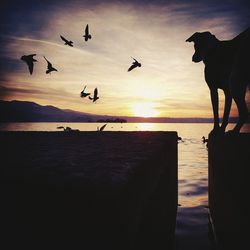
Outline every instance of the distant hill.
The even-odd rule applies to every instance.
[[[91,122],[100,119],[112,118],[110,117],[94,115],[87,113],[79,112],[67,109],[64,110],[50,105],[43,106],[33,102],[23,101],[0,101],[0,122]]]
[[[14,101],[6,101],[0,100],[0,122],[144,122],[167,123],[208,123],[213,122],[213,118],[179,118],[157,117],[151,117],[147,118],[139,117],[118,116],[100,115],[75,111],[68,109],[60,109],[56,107],[49,105],[43,106],[33,102],[12,100]],[[229,121],[235,123],[238,119],[232,116]]]

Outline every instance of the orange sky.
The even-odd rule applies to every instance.
[[[7,40],[4,53],[5,58],[11,59],[13,67],[9,67],[0,81],[2,92],[0,99],[9,100],[24,100],[33,101],[43,105],[52,105],[62,108],[97,114],[136,116],[183,117],[212,117],[209,91],[204,79],[203,73],[204,67],[203,63],[196,64],[192,63],[193,45],[184,41],[195,32],[209,30],[219,39],[231,39],[242,31],[239,26],[234,26],[235,17],[226,11],[208,17],[196,17],[192,8],[200,7],[186,2],[161,6],[152,4],[141,6],[130,3],[118,4],[114,2],[109,4],[81,5],[77,2],[64,8],[59,6],[48,12],[43,11],[31,13],[32,24],[17,22],[17,30],[1,36]],[[20,60],[21,55],[37,53],[34,73],[30,75],[26,64]],[[87,99],[80,98],[80,92],[86,84],[86,91],[93,92],[94,88],[98,87],[100,99],[94,103]],[[86,43],[82,37],[86,23],[88,23],[93,38]],[[43,55],[59,70],[45,75],[46,65]],[[142,63],[142,68],[136,68],[130,72],[126,71],[133,61],[132,56]],[[60,38],[60,34],[74,42],[74,47],[65,46]],[[235,105],[230,115],[235,115]]]

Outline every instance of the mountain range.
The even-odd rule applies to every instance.
[[[56,107],[49,105],[43,106],[38,104],[34,102],[24,101],[16,101],[18,100],[8,101],[0,100],[0,122],[100,122],[98,121],[105,122],[153,122],[164,123],[162,122],[171,123],[208,123],[213,122],[213,118],[179,118],[157,117],[151,117],[147,118],[141,117],[117,116],[103,115],[99,115],[88,113],[80,112],[68,109],[60,109]],[[235,117],[231,117],[229,122],[236,122],[237,118]]]

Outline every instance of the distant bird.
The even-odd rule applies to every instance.
[[[141,63],[139,63],[136,59],[132,57],[134,60],[134,61],[130,67],[129,66],[128,72],[132,70],[137,67],[141,67]]]
[[[203,135],[202,137],[203,143],[207,143],[208,142],[208,138],[207,140]]]
[[[107,124],[104,124],[104,125],[100,127],[100,130],[98,126],[97,128],[98,131],[103,131]]]
[[[35,54],[31,54],[29,55],[23,55],[20,59],[27,63],[29,70],[30,74],[34,73],[33,72],[34,63],[32,62],[37,62],[37,60],[32,57],[37,55]]]
[[[72,129],[72,128],[67,126],[66,129],[64,126],[60,126],[56,128],[59,129],[63,129],[65,133],[66,132],[78,132],[81,130],[77,129]]]
[[[51,63],[47,60],[45,56],[44,55],[45,60],[46,60],[48,65],[47,66],[46,74],[47,74],[53,71],[57,71],[58,70],[54,68]]]
[[[92,100],[93,100],[93,102],[97,101],[99,99],[98,95],[98,91],[96,87],[94,90],[94,96],[92,97],[89,96],[89,99]]]
[[[64,126],[58,126],[57,129],[65,129]]]
[[[66,43],[63,44],[73,47],[73,41],[70,41],[65,38],[64,37],[60,35],[61,39]]]
[[[82,91],[81,90],[80,97],[82,97],[83,98],[89,96],[90,94],[91,93],[86,93],[84,92],[86,88],[86,85]]]
[[[83,36],[85,39],[85,41],[89,41],[87,40],[92,38],[92,37],[89,32],[89,27],[87,23],[85,30],[85,34]]]

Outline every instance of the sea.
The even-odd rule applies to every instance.
[[[176,250],[186,249],[201,250],[214,249],[215,240],[209,220],[208,197],[208,152],[206,143],[203,143],[202,137],[207,138],[209,133],[213,127],[213,123],[108,123],[103,131],[177,131],[181,140],[178,141],[178,206],[176,228]],[[97,131],[104,123],[72,123],[58,122],[42,123],[44,122],[30,123],[0,123],[0,131],[64,131],[58,126],[68,127],[82,131]],[[245,124],[240,132],[250,132],[250,124]],[[235,124],[229,124],[227,129],[232,129]]]

